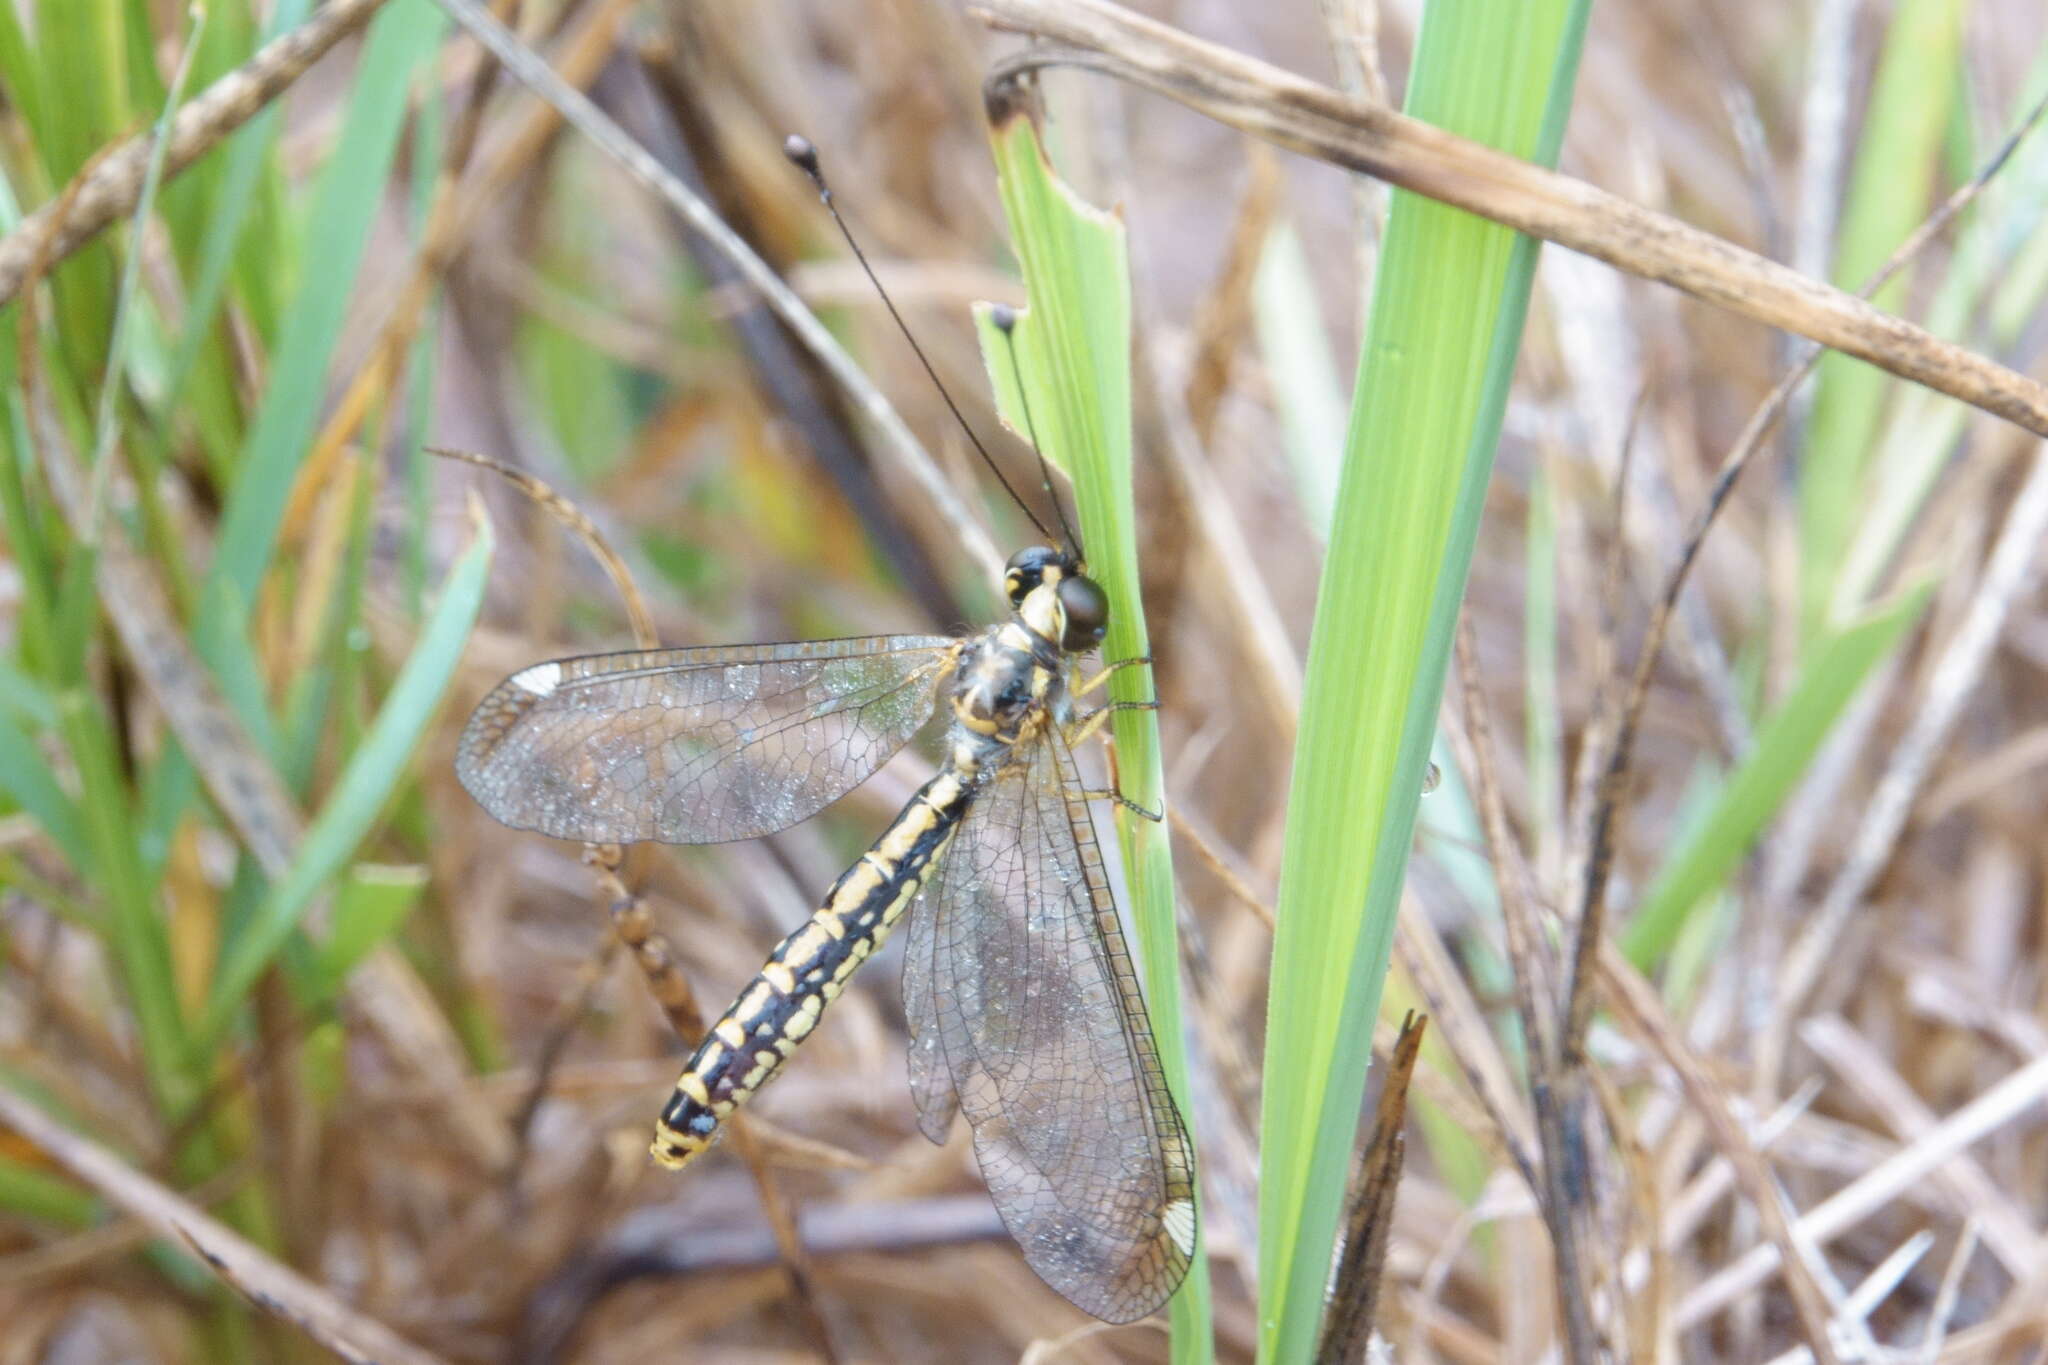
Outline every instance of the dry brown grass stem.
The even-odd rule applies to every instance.
[[[0,1084],[0,1123],[36,1146],[59,1167],[162,1238],[188,1245],[209,1268],[260,1308],[285,1321],[346,1361],[387,1365],[438,1365],[439,1358],[417,1347],[384,1324],[353,1307],[275,1259],[177,1193],[142,1174],[113,1152],[59,1124],[29,1100]]]
[[[1541,1190],[1535,1122],[1523,1104],[1514,1073],[1485,1014],[1471,992],[1440,935],[1411,896],[1404,896],[1394,947],[1396,959],[1423,1000],[1437,1031],[1487,1118],[1497,1148],[1510,1161],[1533,1193]]]
[[[1593,1227],[1590,1155],[1584,1132],[1588,1093],[1577,1068],[1565,1066],[1558,1050],[1560,999],[1544,935],[1535,918],[1535,898],[1524,852],[1509,825],[1501,792],[1488,707],[1480,688],[1477,655],[1469,614],[1461,612],[1455,638],[1457,677],[1462,692],[1464,733],[1451,726],[1453,751],[1475,794],[1498,887],[1509,957],[1514,969],[1515,1001],[1528,1047],[1527,1064],[1542,1162],[1537,1170],[1539,1201],[1556,1262],[1557,1297],[1563,1319],[1568,1359],[1583,1362],[1598,1360],[1590,1268],[1587,1258]]]
[[[1736,1182],[1757,1213],[1770,1263],[1781,1265],[1805,1343],[1820,1365],[1832,1365],[1840,1360],[1828,1327],[1834,1310],[1810,1260],[1811,1232],[1802,1226],[1795,1231],[1794,1214],[1746,1127],[1737,1116],[1727,1093],[1665,1011],[1655,991],[1610,943],[1602,942],[1599,962],[1602,993],[1626,1030],[1672,1070],[1692,1108],[1705,1123],[1715,1145],[1731,1165]]]
[[[1130,82],[1276,145],[1370,175],[1606,262],[1633,275],[1666,283],[1719,308],[1815,340],[2048,437],[2048,387],[1893,316],[1849,294],[1727,241],[1602,190],[1342,93],[1100,0],[979,0],[975,8],[996,28],[1052,39],[1055,46],[1035,46],[996,65],[996,73],[1020,75],[1050,66],[1080,66]]]
[[[175,176],[267,106],[334,45],[367,23],[387,0],[331,0],[310,19],[263,47],[242,66],[218,79],[176,113],[165,148],[164,178]],[[0,242],[0,306],[14,299],[30,275],[42,242],[49,240],[48,265],[60,262],[135,208],[143,190],[154,138],[147,132],[133,135],[96,157],[63,194],[28,216]]]
[[[1408,1089],[1419,1055],[1428,1018],[1410,1014],[1403,1022],[1381,1090],[1370,1135],[1362,1148],[1349,1193],[1342,1252],[1333,1278],[1331,1296],[1316,1357],[1319,1365],[1344,1365],[1365,1360],[1377,1322],[1385,1265],[1394,1225],[1395,1200],[1405,1157],[1405,1124]]]

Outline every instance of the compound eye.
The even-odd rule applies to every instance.
[[[1109,611],[1108,599],[1102,588],[1092,579],[1080,575],[1060,580],[1057,589],[1067,621],[1062,645],[1068,652],[1082,652],[1098,645],[1106,633]]]
[[[1013,606],[1021,605],[1025,596],[1043,580],[1047,566],[1059,562],[1061,558],[1056,551],[1044,546],[1032,546],[1019,551],[1008,562],[1005,573],[1005,590]]]

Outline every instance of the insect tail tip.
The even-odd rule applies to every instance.
[[[706,1144],[686,1134],[680,1133],[664,1124],[659,1126],[649,1149],[651,1155],[656,1162],[667,1169],[680,1171],[705,1149]]]

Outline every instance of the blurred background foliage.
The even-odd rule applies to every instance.
[[[502,482],[425,450],[463,446],[541,476],[587,512],[632,565],[666,640],[692,644],[960,627],[991,618],[994,585],[849,403],[655,203],[419,0],[394,0],[282,98],[0,313],[0,1091],[61,1121],[445,1360],[783,1360],[812,1349],[743,1168],[724,1153],[681,1182],[647,1167],[644,1130],[682,1048],[607,935],[577,850],[493,826],[451,780],[453,734],[487,686],[535,658],[630,643],[614,591],[574,537]],[[1511,951],[1470,776],[1443,744],[1406,873],[1288,914],[1326,919],[1277,961],[1269,915],[1288,842],[1365,839],[1296,765],[1367,735],[1363,711],[1305,669],[1323,568],[1471,555],[1465,606],[1499,785],[1539,903],[1567,911],[1584,864],[1588,747],[1716,465],[1791,356],[1785,339],[1565,253],[1461,236],[1470,221],[1384,192],[1099,80],[1056,74],[1044,86],[1060,172],[1128,228],[1138,552],[1175,828],[1192,1113],[1202,1144],[1217,1356],[1296,1358],[1342,1186],[1378,966],[1395,958],[1380,1018],[1431,1011],[1380,1326],[1404,1359],[1535,1360],[1558,1339],[1549,1241],[1509,1150],[1529,1124]],[[2032,1359],[2048,1340],[2047,926],[2041,840],[2048,628],[2031,555],[2048,511],[2036,445],[1977,413],[1831,356],[1708,538],[1648,701],[1608,895],[1613,935],[1750,1130],[1839,1291],[1867,1290],[1843,1331],[1957,1360]],[[1191,31],[1541,157],[1562,126],[1561,169],[1855,289],[2048,93],[2048,14],[2020,0],[1524,6],[1457,0],[1240,6],[1146,5]],[[1025,300],[999,200],[979,87],[989,56],[1015,48],[945,0],[709,6],[530,0],[497,9],[716,206],[855,352],[1004,550],[1027,543],[779,148],[790,129],[816,140],[879,270],[978,430],[997,426],[968,305]],[[760,1108],[779,1184],[817,1218],[813,1298],[846,1359],[1004,1361],[1057,1339],[1063,1361],[1166,1359],[1163,1332],[1096,1332],[1025,1270],[981,1196],[965,1140],[928,1147],[903,1102],[900,998],[889,966],[870,970]],[[1711,1129],[1641,1039],[1601,1018],[1592,1051],[1604,1081],[1595,1244],[1609,1329],[1643,1359],[1770,1360],[1801,1337]],[[0,1124],[0,1360],[314,1360],[320,1353]],[[0,231],[315,9],[308,0],[18,0],[0,5]],[[635,881],[714,1009],[913,788],[914,753],[818,820],[767,841],[641,859]],[[2048,135],[2033,133],[1963,218],[1877,298],[1941,334],[2038,374],[2048,273]],[[1400,670],[1408,748],[1373,749],[1372,832],[1400,851],[1450,627],[1441,612]],[[1493,457],[1454,525],[1401,516],[1404,470]],[[1485,262],[1507,274],[1451,365],[1428,326]],[[1380,620],[1382,578],[1360,578],[1329,631]],[[1285,1149],[1290,1193],[1257,1201]]]

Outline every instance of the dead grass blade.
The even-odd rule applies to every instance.
[[[32,1142],[63,1169],[166,1239],[187,1244],[216,1274],[255,1304],[305,1333],[309,1338],[348,1361],[367,1365],[437,1365],[439,1359],[273,1258],[172,1190],[127,1165],[108,1150],[61,1126],[23,1096],[0,1084],[0,1123]]]
[[[1345,1224],[1344,1246],[1335,1274],[1316,1360],[1322,1365],[1363,1362],[1375,1328],[1387,1254],[1393,1227],[1394,1206],[1405,1154],[1404,1130],[1408,1087],[1419,1055],[1427,1019],[1410,1014],[1403,1022],[1390,1067],[1384,1076],[1373,1127],[1354,1174]]]
[[[2048,1096],[2048,1054],[2019,1068],[1935,1125],[1925,1134],[1800,1216],[1801,1234],[1821,1245],[1898,1200],[1904,1192],[1977,1141],[2018,1119]],[[1767,1279],[1781,1263],[1778,1245],[1760,1245],[1700,1284],[1680,1302],[1676,1324],[1683,1329],[1722,1309]]]
[[[1846,293],[1731,243],[1567,176],[1557,174],[1189,35],[1101,0],[984,0],[975,8],[998,28],[1052,39],[1066,46],[1033,47],[996,65],[998,78],[1058,65],[1081,66],[1154,91],[1232,127],[1308,156],[1357,170],[1684,291],[1717,307],[1817,341],[2048,437],[2048,387],[1944,340]]]

